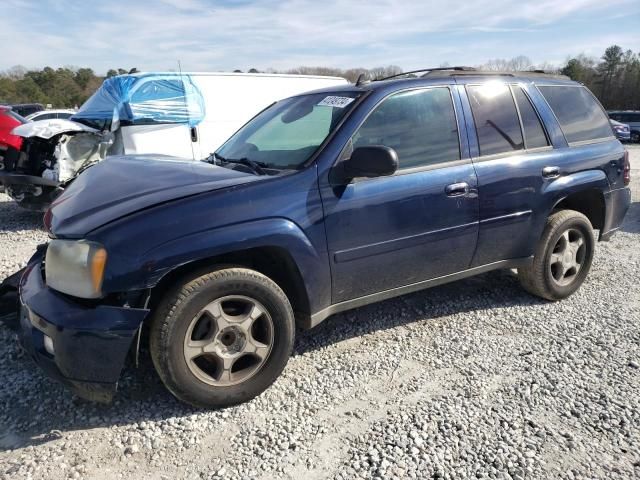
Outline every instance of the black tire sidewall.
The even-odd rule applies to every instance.
[[[577,216],[568,219],[557,226],[549,237],[545,247],[545,251],[543,261],[543,271],[545,287],[552,297],[556,299],[566,298],[575,292],[582,284],[589,273],[593,258],[595,245],[595,241],[593,231],[590,224],[587,219],[581,216]],[[575,229],[580,231],[584,235],[586,251],[584,263],[576,277],[570,284],[563,286],[557,284],[552,277],[548,266],[553,249],[561,235],[569,229]]]
[[[235,270],[232,274],[212,279],[197,287],[196,291],[185,301],[178,305],[166,320],[167,324],[160,334],[159,348],[166,352],[159,367],[167,372],[167,378],[162,378],[171,392],[179,398],[197,406],[206,407],[214,407],[232,405],[246,401],[259,394],[272,384],[282,371],[290,356],[293,345],[294,329],[294,320],[291,308],[282,292],[269,287],[267,282],[258,280],[253,274],[242,274]],[[272,318],[274,331],[274,341],[270,354],[264,365],[250,378],[239,384],[227,386],[214,386],[201,381],[190,371],[184,358],[183,344],[186,333],[193,318],[210,302],[229,295],[242,295],[253,298],[262,304],[267,310]]]

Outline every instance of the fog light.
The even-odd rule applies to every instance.
[[[47,353],[48,353],[53,356],[54,354],[54,348],[52,338],[46,335],[44,335],[44,347]]]

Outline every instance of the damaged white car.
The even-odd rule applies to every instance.
[[[12,133],[24,138],[19,154],[0,158],[0,183],[4,184],[6,192],[23,207],[36,210],[45,210],[58,194],[84,170],[111,155],[144,154],[159,154],[192,159],[202,159],[214,151],[237,130],[255,115],[275,101],[311,90],[345,84],[344,78],[293,75],[217,73],[170,73],[138,73],[108,78],[69,120],[55,119],[31,122],[15,128]]]
[[[15,164],[10,164],[8,159],[0,159],[6,193],[24,207],[39,210],[44,209],[61,192],[65,185],[76,177],[81,171],[106,157],[113,142],[114,136],[113,132],[104,132],[73,121],[58,119],[26,123],[14,129],[12,133],[24,138],[22,147]]]

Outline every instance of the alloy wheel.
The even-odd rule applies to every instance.
[[[550,256],[548,267],[553,281],[560,286],[566,286],[572,283],[577,277],[581,269],[585,259],[586,251],[586,244],[584,235],[580,230],[574,229],[568,229],[559,237]]]
[[[272,349],[274,338],[274,328],[272,319],[266,308],[255,299],[245,296],[227,296],[215,300],[204,307],[192,320],[187,330],[184,341],[184,357],[190,371],[201,381],[214,386],[229,386],[243,382],[255,375],[265,363]]]

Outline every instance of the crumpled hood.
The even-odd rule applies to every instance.
[[[151,206],[195,194],[268,178],[233,170],[201,162],[160,155],[111,156],[84,171],[55,201],[45,216],[45,225],[55,236],[74,238],[82,237],[91,231],[114,220]]]
[[[37,137],[47,140],[55,136],[63,133],[82,132],[97,133],[97,130],[80,123],[65,119],[46,119],[27,122],[13,129],[12,134],[26,138]]]

